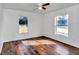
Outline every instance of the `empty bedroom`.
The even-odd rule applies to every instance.
[[[0,55],[79,55],[79,32],[78,34],[79,30],[79,3],[0,3]]]

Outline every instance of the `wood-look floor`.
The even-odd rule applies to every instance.
[[[43,37],[45,38],[40,37],[39,38],[35,38],[28,40],[21,40],[9,42],[5,42],[3,45],[3,46],[2,50],[1,55],[79,55],[79,48],[76,48],[72,46],[58,42],[59,41],[52,40],[49,38]]]

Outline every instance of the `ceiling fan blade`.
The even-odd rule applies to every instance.
[[[46,6],[50,5],[50,3],[46,3],[41,6]]]
[[[35,8],[35,9],[32,10],[34,11],[38,9],[39,8]]]
[[[44,10],[46,10],[46,8],[44,7],[41,8]]]

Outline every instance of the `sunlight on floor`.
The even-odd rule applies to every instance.
[[[22,41],[23,44],[28,45],[35,45],[46,44],[54,44],[55,46],[56,43],[49,40],[29,40],[31,41],[27,40],[29,41]]]

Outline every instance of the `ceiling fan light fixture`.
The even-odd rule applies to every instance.
[[[42,7],[38,7],[39,10],[42,10]]]

